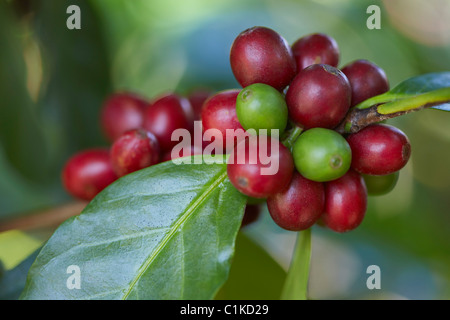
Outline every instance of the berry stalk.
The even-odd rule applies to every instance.
[[[441,105],[450,102],[450,88],[444,88],[417,95],[401,98],[397,95],[390,96],[385,94],[369,99],[358,105],[347,114],[345,118],[335,130],[339,133],[343,134],[348,133],[355,133],[369,125],[417,111]],[[369,107],[368,103],[377,103]]]
[[[290,266],[280,298],[283,300],[308,300],[307,292],[311,255],[311,230],[308,229],[298,233],[297,240]]]
[[[282,140],[282,144],[285,146],[290,150],[292,150],[293,145],[296,140],[301,133],[302,133],[303,129],[299,127],[294,125],[294,127],[284,139]]]

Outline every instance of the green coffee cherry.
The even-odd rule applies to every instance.
[[[399,171],[398,171],[391,174],[375,176],[376,175],[362,175],[366,184],[367,190],[369,195],[374,196],[378,196],[386,194],[393,190],[398,180],[399,176]]]
[[[239,122],[245,130],[251,129],[255,129],[258,135],[261,129],[267,129],[267,134],[270,135],[270,129],[279,129],[279,136],[283,133],[287,125],[288,115],[288,109],[283,95],[274,88],[268,85],[260,83],[255,83],[243,89],[238,95],[236,103],[236,111]]]
[[[349,145],[345,139],[339,134],[333,130],[321,128],[313,128],[301,134],[294,144],[293,150],[293,154],[296,170],[306,178],[314,181],[323,182],[338,179],[346,173],[350,167],[351,161],[351,150]]]

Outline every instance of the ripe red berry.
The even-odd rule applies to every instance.
[[[255,27],[242,31],[234,41],[231,48],[230,57],[231,68],[238,82],[243,87],[256,83],[263,83],[271,86],[279,90],[284,89],[290,82],[295,75],[296,69],[295,61],[290,47],[285,39],[276,32],[271,29],[263,27]]]
[[[243,129],[237,117],[236,110],[236,100],[240,90],[238,89],[233,89],[220,92],[207,99],[204,104],[201,115],[203,130],[216,129],[221,132],[223,139],[223,147],[226,151],[226,130],[229,129],[235,130],[239,129]]]
[[[182,129],[192,130],[194,117],[191,105],[187,99],[178,96],[174,94],[168,94],[158,98],[148,107],[144,115],[144,129],[153,133],[157,138],[162,151],[168,151],[179,142],[177,141],[171,141],[172,132],[177,129],[184,128]]]
[[[193,91],[187,97],[192,107],[194,115],[194,120],[200,120],[201,116],[201,112],[203,107],[204,102],[210,97],[212,93],[210,90],[206,89],[197,89]]]
[[[259,205],[251,205],[247,204],[244,214],[243,219],[241,224],[241,228],[249,225],[255,222],[259,218],[261,211],[261,206]]]
[[[354,229],[359,226],[363,219],[367,208],[367,190],[362,176],[350,169],[344,176],[336,180],[325,183],[325,210],[321,217],[322,223],[329,228],[337,232],[346,232]]]
[[[120,135],[129,130],[142,127],[143,123],[143,116],[147,103],[144,99],[134,94],[128,93],[117,93],[110,96],[104,103],[101,114],[101,123],[104,132],[110,141],[116,140]]]
[[[357,60],[345,66],[342,71],[347,77],[350,83],[352,90],[352,100],[351,105],[354,106],[363,101],[377,95],[387,92],[389,89],[389,84],[385,72],[379,67],[373,63],[366,60]]]
[[[367,127],[356,133],[352,134],[346,137],[352,151],[352,162],[351,166],[357,171],[364,174],[375,175],[386,175],[397,171],[403,168],[408,161],[411,153],[411,148],[410,143],[406,135],[400,130],[392,126],[383,124],[376,124]]]
[[[227,171],[229,179],[236,188],[245,195],[256,198],[265,198],[281,191],[289,184],[294,170],[294,165],[292,156],[289,150],[276,139],[270,137],[260,136],[251,136],[239,142],[231,154],[228,160]],[[267,138],[265,142],[260,140],[262,137]]]
[[[326,34],[316,33],[300,38],[292,45],[292,49],[297,65],[297,72],[298,72],[307,67],[314,64],[326,64],[337,68],[339,61],[339,49],[336,41]]]
[[[117,177],[112,168],[108,149],[89,149],[76,154],[69,159],[63,168],[62,177],[63,184],[68,193],[69,193],[75,197],[86,200],[91,200],[101,191],[107,186],[117,179]]]
[[[307,128],[319,127],[326,128],[334,128],[342,121],[350,106],[351,94],[351,90],[350,85],[345,75],[337,69],[328,65],[320,64],[314,64],[299,72],[290,85],[286,95],[286,101],[288,106],[290,118],[298,125]]]
[[[116,174],[120,177],[155,164],[159,162],[159,145],[155,136],[151,133],[142,129],[135,129],[125,133],[116,140],[112,145],[110,155],[113,168]]]
[[[283,191],[272,196],[267,199],[267,203],[270,214],[275,222],[282,228],[293,231],[298,231],[310,228],[319,218],[323,212],[324,208],[325,198],[324,187],[323,183],[311,181],[303,177],[298,173],[294,173],[289,186]]]

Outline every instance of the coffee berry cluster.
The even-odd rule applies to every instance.
[[[259,217],[259,203],[266,201],[271,217],[282,228],[294,231],[305,230],[317,223],[337,232],[344,232],[355,229],[363,220],[367,207],[367,195],[380,195],[391,191],[397,182],[399,170],[405,166],[410,156],[410,144],[405,134],[397,128],[384,124],[372,124],[353,134],[343,135],[334,130],[344,119],[350,109],[365,100],[389,90],[388,80],[383,70],[367,60],[357,60],[339,69],[339,49],[335,40],[326,34],[313,34],[300,38],[290,46],[284,38],[273,30],[265,27],[254,27],[241,32],[233,42],[230,53],[231,70],[242,89],[233,89],[212,93],[207,90],[198,90],[185,97],[174,93],[165,94],[150,101],[131,93],[115,93],[105,101],[101,116],[103,130],[112,143],[110,149],[90,149],[74,155],[65,165],[62,176],[64,186],[69,193],[78,198],[89,200],[119,177],[164,161],[174,160],[172,149],[179,142],[172,140],[172,133],[179,128],[193,131],[194,121],[201,120],[203,131],[214,129],[222,133],[224,149],[214,153],[229,153],[227,171],[230,182],[249,199],[243,224],[247,224]],[[240,130],[253,133],[241,139],[226,142],[227,130]],[[202,147],[192,145],[190,152],[180,152],[179,157],[201,154],[208,142],[204,142]],[[263,172],[275,160],[278,170],[269,174]],[[263,148],[271,161],[255,156]]]

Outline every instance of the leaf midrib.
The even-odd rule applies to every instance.
[[[165,246],[167,245],[181,225],[188,219],[197,208],[209,195],[217,186],[224,181],[227,175],[226,169],[222,169],[220,175],[218,174],[213,178],[214,182],[189,206],[184,210],[184,212],[180,218],[162,240],[157,247],[147,259],[141,268],[137,275],[132,281],[129,286],[129,288],[122,298],[122,300],[126,300],[131,293],[136,284],[145,273],[149,267]]]

